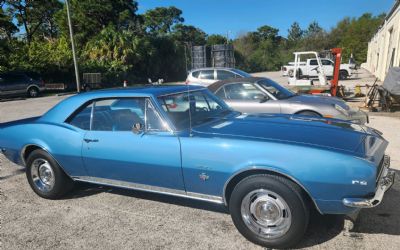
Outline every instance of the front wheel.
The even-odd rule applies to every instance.
[[[40,149],[34,151],[28,156],[26,174],[29,183],[34,192],[43,198],[50,199],[56,199],[61,197],[73,188],[73,181],[67,176],[55,160],[45,151]]]
[[[268,248],[287,248],[295,245],[301,240],[307,228],[309,220],[309,209],[303,191],[294,183],[284,178],[277,176],[264,174],[266,175],[256,175],[245,178],[234,188],[229,203],[229,208],[232,219],[239,232],[246,238],[252,242]]]

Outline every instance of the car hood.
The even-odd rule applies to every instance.
[[[207,134],[211,136],[220,136],[241,139],[261,140],[293,144],[299,144],[312,147],[316,147],[341,151],[365,156],[367,154],[364,143],[368,137],[374,137],[374,143],[383,143],[381,151],[386,147],[387,143],[380,135],[369,128],[340,120],[308,117],[292,115],[272,114],[243,114],[238,116],[232,117],[195,127],[192,131],[196,133]]]
[[[310,104],[315,105],[335,105],[335,104],[340,106],[346,110],[350,109],[348,105],[342,100],[338,98],[334,97],[325,96],[311,95],[296,95],[294,96],[289,98],[288,101],[296,103]]]

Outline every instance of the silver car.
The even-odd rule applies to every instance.
[[[245,72],[238,69],[230,68],[217,67],[215,68],[203,68],[195,69],[189,72],[186,80],[186,84],[206,86],[221,80],[225,80],[234,78],[238,78],[251,77],[251,75]]]
[[[217,82],[208,86],[209,90],[221,98],[235,110],[245,113],[273,113],[294,114],[317,117],[333,118],[338,119],[347,120],[355,123],[362,124],[368,123],[368,115],[363,111],[350,108],[344,101],[338,98],[312,95],[304,95],[296,94],[275,82],[270,79],[254,77],[250,78],[234,79]]]

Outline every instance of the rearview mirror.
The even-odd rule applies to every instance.
[[[136,134],[139,134],[143,132],[144,130],[144,125],[140,123],[135,123],[132,128],[132,132]]]

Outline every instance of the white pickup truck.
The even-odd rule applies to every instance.
[[[307,59],[307,62],[299,62],[299,69],[298,73],[301,77],[306,78],[317,78],[318,74],[317,70],[318,68],[318,64],[317,59]],[[333,77],[334,66],[334,62],[330,59],[323,58],[321,61],[322,65],[325,75],[329,78]],[[352,71],[349,64],[341,64],[340,67],[339,78],[342,80],[346,79],[352,75]],[[283,76],[293,76],[294,67],[294,63],[290,61],[289,65],[282,66],[282,72]]]

